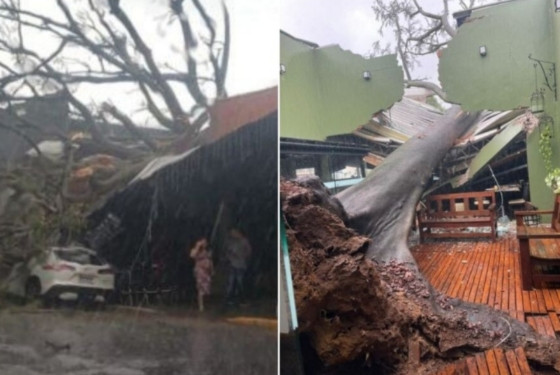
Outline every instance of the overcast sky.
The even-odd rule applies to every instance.
[[[279,23],[279,9],[278,4],[284,0],[229,0],[228,4],[231,12],[233,48],[231,54],[231,63],[228,83],[228,87],[231,93],[245,92],[272,86],[278,84],[279,39],[278,35]]]

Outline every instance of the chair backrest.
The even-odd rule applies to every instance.
[[[443,217],[468,216],[475,216],[487,214],[489,206],[495,203],[495,192],[493,191],[468,192],[447,194],[431,195],[426,198],[426,203],[428,215],[435,215]]]
[[[556,194],[555,198],[554,209],[552,216],[551,223],[551,227],[556,231],[560,231],[560,194]]]

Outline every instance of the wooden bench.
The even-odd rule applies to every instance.
[[[483,191],[481,192],[470,192],[433,195],[426,198],[426,205],[417,214],[420,237],[420,242],[422,242],[427,238],[459,238],[488,237],[494,239],[496,235],[495,191]],[[489,228],[489,232],[473,232],[463,231],[469,227],[485,227]],[[442,231],[433,232],[432,229],[442,229]]]
[[[519,211],[515,211],[517,232],[517,238],[519,242],[522,285],[524,290],[529,290],[533,287],[541,284],[543,282],[560,282],[560,272],[554,273],[543,273],[547,268],[560,266],[560,193],[555,196],[554,210]],[[524,218],[535,215],[552,215],[550,227],[546,226],[529,226]]]

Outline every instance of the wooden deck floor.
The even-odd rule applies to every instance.
[[[538,289],[530,291],[522,291],[521,284],[517,241],[514,237],[500,239],[495,241],[471,242],[441,242],[421,244],[412,249],[420,269],[436,289],[450,296],[472,302],[486,304],[496,309],[503,310],[516,319],[526,322],[539,332],[546,335],[554,336],[560,332],[560,289]],[[519,350],[507,352],[492,350],[450,365],[437,374],[451,374],[455,373],[474,374],[530,374],[523,351]],[[520,368],[515,367],[515,360]]]
[[[538,289],[530,291],[522,291],[521,284],[517,240],[513,238],[507,238],[494,241],[477,242],[443,242],[423,244],[413,248],[413,253],[421,270],[436,289],[452,297],[458,298],[471,302],[486,304],[494,308],[505,311],[513,317],[529,324],[539,332],[553,336],[560,331],[560,289]]]
[[[512,374],[519,375],[531,375],[532,373],[524,352],[521,348],[507,351],[498,348],[492,349],[446,366],[434,375],[453,375],[457,374],[472,375],[508,375]]]

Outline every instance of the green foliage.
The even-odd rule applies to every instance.
[[[551,143],[552,135],[552,122],[548,122],[542,125],[540,129],[539,148],[540,153],[543,159],[544,165],[546,170],[549,175],[552,171],[552,147]]]
[[[556,194],[560,193],[560,168],[555,168],[555,169],[548,173],[547,177],[545,179],[545,184],[553,190],[555,194]]]
[[[560,168],[553,168],[552,164],[553,154],[552,146],[552,142],[553,128],[552,130],[553,122],[551,121],[546,121],[540,128],[539,147],[539,151],[543,159],[543,161],[547,174],[545,180],[545,184],[549,187],[556,193],[560,193]]]

